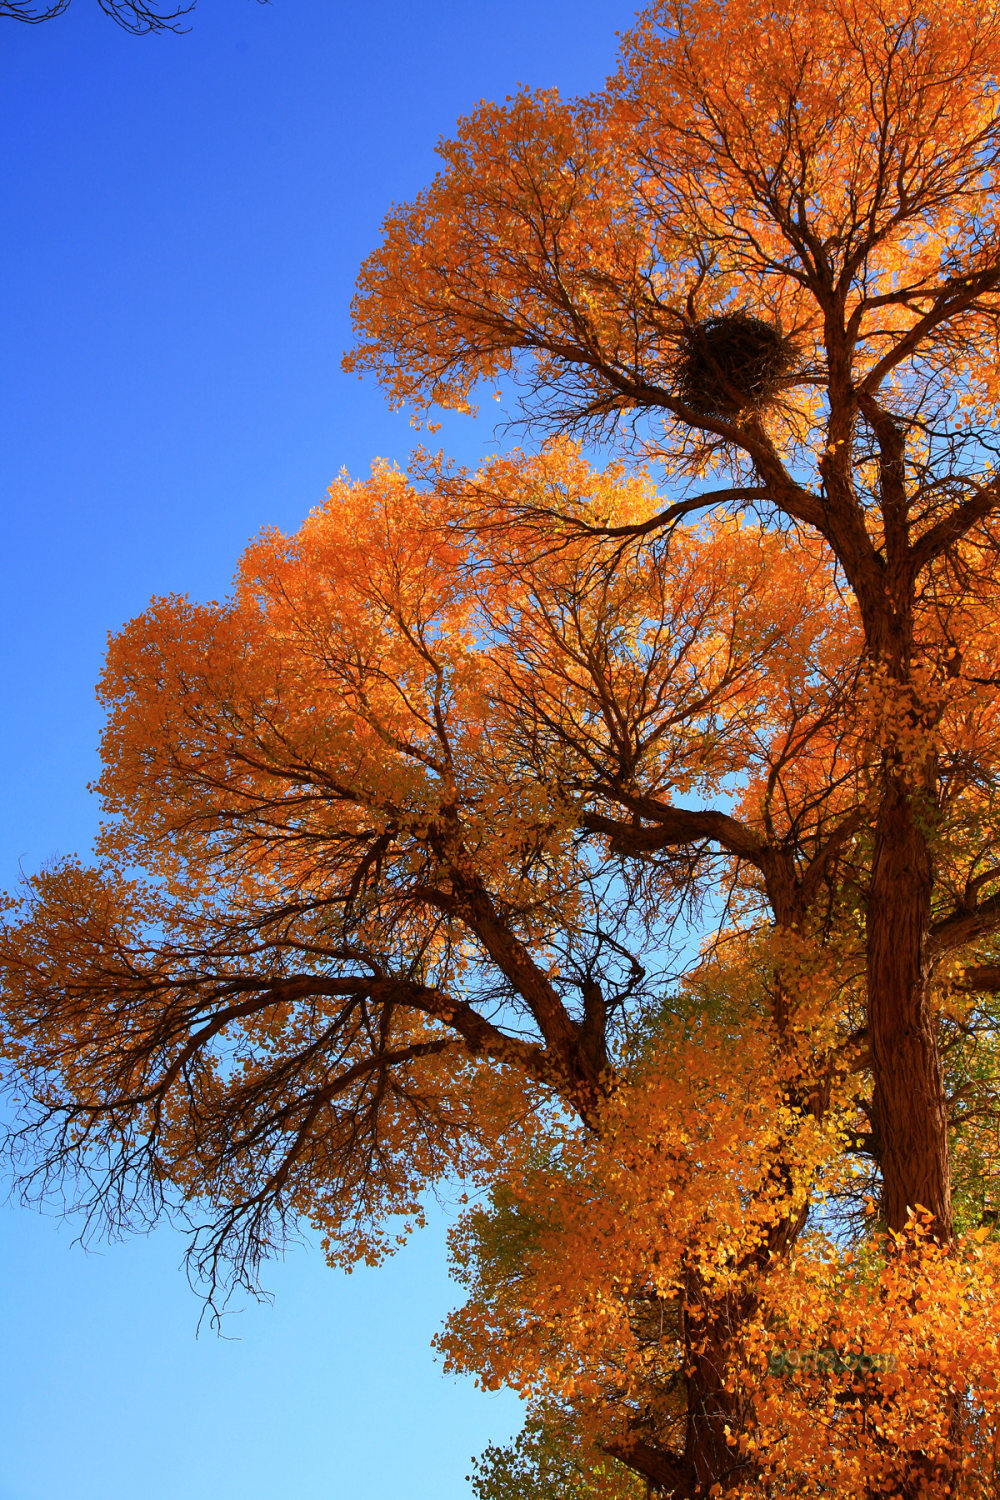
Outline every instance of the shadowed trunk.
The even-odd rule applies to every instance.
[[[868,917],[868,998],[874,1081],[873,1115],[881,1151],[884,1214],[890,1229],[903,1230],[910,1210],[919,1204],[932,1213],[934,1233],[945,1242],[952,1236],[951,1188],[945,1099],[929,998],[928,940],[931,922],[932,859],[927,836],[919,821],[919,803],[898,772],[891,773],[877,823]]]
[[[693,1494],[706,1495],[717,1483],[726,1492],[737,1487],[750,1476],[752,1465],[727,1438],[727,1430],[735,1439],[746,1425],[745,1399],[726,1377],[734,1351],[734,1341],[756,1309],[757,1299],[753,1297],[723,1299],[708,1327],[698,1321],[685,1329],[688,1393],[684,1457],[693,1481]],[[701,1288],[690,1285],[685,1295],[697,1296]]]

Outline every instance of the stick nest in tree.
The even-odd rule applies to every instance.
[[[798,357],[797,347],[777,326],[742,312],[713,317],[690,325],[683,338],[677,367],[676,388],[678,398],[703,416],[730,419],[746,409],[760,409],[774,399]]]

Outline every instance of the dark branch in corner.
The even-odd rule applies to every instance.
[[[98,0],[99,8],[125,31],[135,35],[148,35],[167,31],[177,33],[189,29],[183,24],[184,20],[195,8],[197,0],[173,9],[166,9],[138,0]],[[54,0],[50,3],[40,3],[36,0],[0,0],[0,17],[36,25],[56,18],[67,10],[72,0]],[[269,0],[257,0],[261,4],[266,4]]]

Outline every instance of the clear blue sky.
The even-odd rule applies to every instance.
[[[377,454],[405,459],[412,435],[403,416],[389,414],[377,392],[339,373],[353,276],[392,200],[411,196],[432,173],[434,141],[483,96],[502,96],[522,81],[574,92],[595,86],[614,62],[614,30],[631,20],[631,0],[271,0],[201,0],[188,35],[138,39],[122,34],[91,0],[75,0],[65,17],[35,28],[0,19],[3,237],[0,480],[3,509],[0,597],[4,719],[0,888],[54,855],[88,847],[98,811],[87,793],[99,724],[93,690],[107,634],[159,592],[222,593],[243,542],[266,523],[293,529],[342,466],[363,473]],[[13,1207],[3,1212],[0,1245],[0,1500],[229,1500],[311,1500],[404,1494],[411,1500],[451,1500],[464,1494],[469,1455],[517,1425],[517,1403],[443,1378],[428,1343],[456,1292],[448,1283],[440,1220],[385,1269],[344,1278],[309,1249],[270,1270],[274,1307],[252,1307],[230,1325],[231,1343],[195,1330],[199,1306],[179,1269],[183,1242],[170,1230],[88,1254],[72,1244],[73,1229]],[[441,438],[468,460],[495,447],[490,430],[453,418]]]

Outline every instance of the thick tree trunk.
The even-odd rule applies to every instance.
[[[868,1002],[874,1084],[874,1124],[880,1147],[883,1184],[883,1210],[890,1229],[903,1230],[910,1210],[920,1205],[933,1215],[935,1233],[946,1242],[953,1232],[946,1108],[934,1028],[929,1005],[928,941],[931,921],[932,861],[926,830],[920,826],[919,802],[898,771],[891,768],[878,818],[868,913]]]
[[[730,1442],[727,1433],[738,1437],[748,1420],[743,1398],[732,1387],[728,1369],[734,1351],[734,1338],[756,1308],[754,1298],[720,1298],[709,1295],[697,1272],[688,1271],[682,1296],[686,1311],[683,1317],[683,1365],[686,1387],[686,1408],[683,1449],[676,1452],[659,1445],[653,1432],[636,1431],[628,1438],[609,1443],[605,1449],[650,1482],[655,1492],[676,1500],[705,1500],[713,1491],[726,1493],[738,1488],[752,1471],[753,1463]],[[708,1313],[708,1321],[691,1313]]]
[[[717,1326],[699,1330],[688,1349],[688,1395],[684,1458],[693,1482],[693,1494],[708,1495],[715,1485],[720,1485],[724,1493],[736,1488],[748,1477],[752,1466],[727,1439],[727,1429],[736,1438],[747,1421],[741,1397],[727,1386],[727,1364],[733,1352],[734,1328],[728,1326],[730,1321],[737,1325],[752,1309],[733,1306],[731,1319],[726,1319],[722,1308]]]

